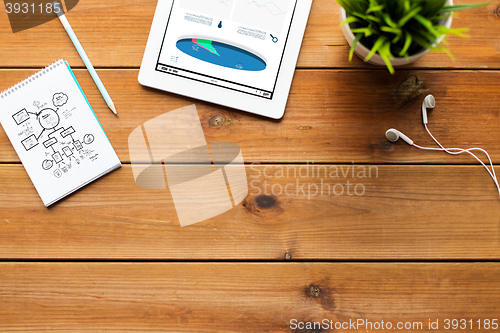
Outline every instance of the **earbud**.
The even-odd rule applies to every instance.
[[[386,138],[391,142],[396,142],[400,138],[410,145],[423,150],[442,151],[452,155],[456,155],[466,153],[473,157],[485,168],[493,180],[500,196],[500,187],[490,155],[483,149],[479,148],[471,148],[467,149],[457,148],[446,148],[433,136],[428,127],[427,110],[429,108],[431,109],[435,107],[435,98],[431,95],[427,95],[422,104],[422,111],[423,123],[426,130],[431,137],[440,148],[423,147],[416,144],[408,137],[399,131],[393,128],[386,131]],[[480,159],[472,151],[479,151],[484,153],[487,157],[491,169]]]
[[[399,131],[395,129],[390,129],[386,131],[386,137],[389,141],[394,142],[395,142],[400,138],[410,145],[414,145],[414,142],[408,137]]]
[[[422,104],[422,110],[423,124],[427,124],[428,122],[427,113],[427,109],[430,108],[431,109],[435,107],[435,99],[433,95],[427,95],[424,100]]]

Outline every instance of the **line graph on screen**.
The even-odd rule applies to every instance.
[[[268,32],[282,32],[284,26],[293,0],[240,0],[235,3],[235,8],[232,20],[254,27],[265,30]]]
[[[229,19],[235,0],[182,0],[180,6],[185,9],[196,12],[215,17],[225,19]]]
[[[258,1],[252,1],[247,3],[247,5],[252,5],[252,4],[256,6],[260,9],[265,9],[267,10],[274,16],[282,15],[287,13],[287,12],[282,10],[274,1],[268,1],[264,3],[260,4],[259,3]]]

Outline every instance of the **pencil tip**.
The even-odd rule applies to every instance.
[[[115,107],[114,104],[110,104],[112,105],[109,105],[109,107],[114,114],[117,115],[117,112]]]

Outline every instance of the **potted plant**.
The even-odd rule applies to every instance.
[[[349,57],[350,62],[354,53],[366,62],[377,65],[385,65],[391,73],[395,73],[393,66],[398,66],[414,62],[431,50],[438,50],[446,53],[453,59],[452,54],[441,43],[447,34],[452,34],[465,37],[466,28],[451,29],[452,12],[484,6],[485,4],[453,5],[453,0],[337,0],[341,7],[341,24],[344,35],[351,47]]]

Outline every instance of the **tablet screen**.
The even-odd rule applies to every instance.
[[[167,75],[174,75],[269,99],[273,98],[276,84],[296,6],[297,0],[173,0],[160,52],[156,66],[156,70]]]

